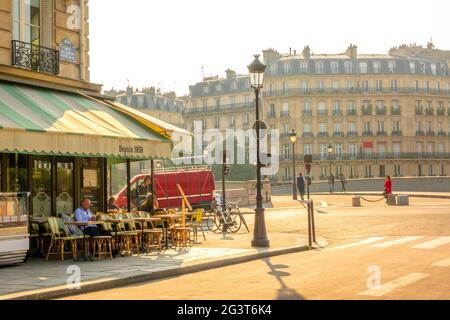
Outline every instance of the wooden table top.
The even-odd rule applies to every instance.
[[[132,220],[140,222],[151,221],[161,221],[161,218],[159,217],[138,217],[140,218],[135,218]]]
[[[94,221],[82,222],[78,222],[74,221],[76,222],[65,222],[66,225],[86,226],[95,225],[101,225],[105,223],[105,221]]]

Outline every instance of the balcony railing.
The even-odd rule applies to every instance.
[[[416,136],[425,136],[425,132],[421,130],[417,130],[419,131],[416,131]]]
[[[445,108],[438,108],[437,111],[437,115],[440,116],[444,116],[445,114]]]
[[[444,131],[439,131],[438,134],[439,137],[446,137],[447,135],[448,134]]]
[[[423,115],[423,108],[418,108],[416,107],[415,111],[415,115]]]
[[[387,132],[385,131],[377,131],[377,136],[387,136]]]
[[[402,136],[402,131],[392,131],[392,136]]]
[[[185,109],[184,114],[186,115],[190,115],[204,113],[218,113],[226,111],[246,111],[244,110],[253,111],[255,107],[256,106],[252,103],[240,103],[236,104],[230,104],[211,107],[204,107],[188,109]]]
[[[330,137],[329,136],[328,132],[319,132],[317,136],[320,138],[326,137]]]
[[[350,116],[355,116],[357,115],[357,111],[354,109],[350,109],[347,111],[347,115]]]
[[[55,74],[59,74],[59,51],[53,49],[35,45],[33,44],[16,40],[12,40],[12,65],[17,67],[31,70],[35,71],[48,73]]]
[[[340,110],[333,110],[333,116],[335,117],[339,117],[343,115],[342,111]]]
[[[364,131],[363,134],[364,138],[365,137],[373,136],[373,132],[371,131]]]
[[[328,115],[328,112],[325,110],[319,110],[318,112],[318,116],[319,116],[323,117]]]
[[[313,138],[314,136],[312,132],[305,132],[304,134],[303,132],[303,137],[306,138]]]
[[[289,111],[281,111],[280,116],[283,117],[289,117]]]
[[[362,111],[362,115],[372,115],[372,108],[363,108]]]
[[[354,131],[349,131],[351,132],[347,132],[347,137],[358,137],[358,132]]]
[[[385,107],[383,108],[376,108],[376,115],[386,115],[386,109]]]
[[[304,110],[303,112],[303,116],[308,117],[306,116],[311,117],[312,115],[312,110]]]
[[[428,108],[426,109],[425,110],[425,114],[428,115],[434,115],[434,110],[432,108]]]
[[[317,94],[339,94],[344,95],[353,94],[357,95],[364,94],[410,94],[437,95],[442,96],[450,96],[450,91],[446,90],[431,89],[410,87],[386,88],[382,88],[382,89],[374,87],[368,88],[310,88],[306,90],[303,88],[290,88],[287,90],[276,90],[264,92],[264,97],[271,97],[291,95],[305,95],[305,96]]]
[[[400,107],[396,108],[392,107],[391,110],[391,115],[401,115],[401,109]]]
[[[344,133],[342,132],[334,132],[333,135],[335,137],[344,137]]]
[[[436,135],[434,131],[429,130],[429,131],[426,132],[426,136],[429,137],[434,137]]]
[[[330,155],[328,154],[316,154],[312,155],[314,161],[322,161],[326,162],[331,160],[334,161],[347,161],[351,160],[355,161],[370,160],[388,160],[417,159],[450,159],[450,153],[436,152],[413,152],[409,153],[393,152],[380,152],[382,153],[370,152],[365,153],[363,152],[356,153],[342,153],[336,154],[334,153]],[[294,157],[299,160],[304,159],[304,155],[298,154]],[[288,161],[292,161],[292,155],[285,160]],[[284,160],[284,156],[279,156],[282,157]]]

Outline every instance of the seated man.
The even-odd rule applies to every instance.
[[[90,209],[91,205],[91,201],[87,198],[83,198],[81,203],[81,207],[75,210],[75,221],[79,222],[83,222],[96,221],[96,217],[94,217]],[[92,225],[88,226],[79,228],[87,235],[92,237],[105,236],[111,236],[111,234],[103,229],[99,229],[96,225]]]
[[[140,204],[138,208],[139,211],[143,211],[147,212],[154,213],[156,209],[159,209],[159,205],[156,197],[152,197],[154,196],[150,193],[148,193],[146,198],[145,201]]]

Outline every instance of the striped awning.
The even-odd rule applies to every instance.
[[[144,124],[100,101],[75,93],[70,93],[35,87],[18,85],[6,82],[0,82],[0,152],[12,152],[53,155],[87,156],[136,159],[161,158],[169,158],[172,144],[168,137],[163,135]]]

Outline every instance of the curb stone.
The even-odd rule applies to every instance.
[[[172,277],[219,268],[271,257],[306,251],[313,249],[306,245],[303,245],[271,250],[264,250],[260,252],[242,255],[219,260],[209,261],[198,263],[191,263],[180,267],[178,266],[164,270],[152,272],[135,271],[124,275],[115,276],[114,278],[106,278],[82,282],[80,290],[68,289],[65,285],[37,290],[31,291],[21,292],[0,296],[0,300],[47,300],[60,298],[89,293],[91,292],[115,288],[119,287]],[[327,244],[320,244],[326,247]]]

